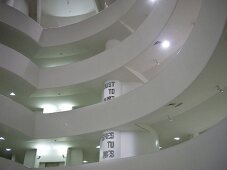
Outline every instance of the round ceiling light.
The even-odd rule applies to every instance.
[[[163,40],[165,41],[162,41],[161,45],[163,49],[166,49],[170,47],[170,42],[167,40]]]

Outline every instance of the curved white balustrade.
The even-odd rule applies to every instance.
[[[20,132],[28,136],[33,137],[34,133],[34,125],[35,121],[33,112],[32,112],[26,108],[19,104],[4,96],[0,95],[0,105],[1,109],[0,114],[0,123],[13,129],[15,129]]]
[[[51,169],[56,170],[72,170],[76,169],[81,170],[103,170],[110,169],[117,170],[121,169],[128,170],[136,170],[140,169],[147,170],[168,170],[172,169],[177,170],[181,170],[186,168],[191,169],[208,170],[212,170],[216,169],[221,170],[226,170],[227,164],[226,160],[227,154],[227,146],[226,148],[227,138],[226,132],[227,126],[227,119],[225,119],[217,125],[201,135],[191,140],[173,147],[155,153],[127,158],[117,159],[109,161],[105,161],[96,163],[92,163],[84,165],[68,167],[55,167]],[[21,165],[6,159],[0,157],[0,169],[3,170],[13,169],[18,170],[28,170],[30,169]],[[44,169],[38,168],[34,168],[30,170],[42,170]]]
[[[15,9],[7,5],[1,4],[0,5],[0,21],[9,25],[14,28],[15,28],[20,31],[27,35],[35,41],[37,41],[38,42],[42,33],[43,29],[39,24],[32,19]]]
[[[24,79],[24,80],[32,85],[37,88],[38,81],[39,75],[39,68],[26,57],[14,50],[4,45],[0,44],[1,57],[0,67],[5,69],[14,74]]]
[[[81,166],[60,168],[53,168],[53,170],[71,170],[75,169],[82,170],[104,170],[108,169],[117,170],[121,169],[128,170],[136,170],[140,169],[147,170],[168,170],[172,169],[177,170],[188,169],[211,170],[217,169],[220,170],[226,170],[227,164],[226,158],[227,156],[227,149],[226,145],[227,141],[227,135],[226,131],[227,127],[227,118],[219,124],[198,137],[186,142],[170,148],[166,149],[162,151],[151,154],[138,156],[129,158],[118,159],[109,161],[104,161],[102,162],[89,164]],[[41,170],[40,168],[36,170]]]
[[[74,24],[62,27],[54,28],[48,28],[43,30],[42,35],[39,41],[39,44],[44,47],[49,46],[53,46],[65,44],[78,41],[86,38],[96,34],[101,31],[109,27],[116,22],[132,7],[136,0],[117,0],[115,3],[111,4],[111,5],[108,9],[103,11],[96,15],[81,22]]]
[[[138,56],[146,47],[152,43],[163,28],[168,20],[175,7],[176,0],[161,0],[156,6],[151,13],[137,31],[129,37],[118,46],[107,50],[93,57],[83,61],[76,63],[57,67],[53,68],[39,69],[39,78],[38,83],[35,81],[30,83],[38,88],[51,88],[56,87],[67,86],[81,83],[96,79],[109,73],[121,67],[132,59]],[[24,62],[25,58],[19,57],[21,59],[21,63]],[[32,68],[35,66],[31,63],[32,66],[26,66]],[[22,76],[23,80],[27,80],[27,78]],[[3,68],[7,69],[7,66],[3,66]],[[36,68],[33,72],[37,72]],[[33,76],[36,77],[36,75]]]
[[[225,0],[214,1],[212,0],[203,1],[202,6],[198,20],[182,50],[166,67],[156,78],[130,93],[124,95],[107,103],[101,103],[83,108],[70,111],[69,112],[44,115],[39,114],[35,115],[35,124],[33,137],[37,138],[45,138],[76,135],[91,132],[112,128],[129,122],[151,113],[167,103],[180,94],[186,88],[191,84],[206,65],[216,47],[223,30],[226,19],[226,12],[225,8],[226,4]],[[16,129],[19,124],[24,122],[18,121],[16,125],[8,124],[8,126],[12,126]],[[18,116],[23,113],[17,111]],[[7,116],[2,111],[3,117]],[[1,123],[4,120],[0,119]],[[154,96],[159,96],[158,98]]]
[[[17,10],[9,6],[2,4],[0,6],[0,21],[22,32],[27,35],[38,43],[43,47],[48,46],[54,46],[78,41],[86,38],[96,34],[101,31],[109,27],[116,22],[132,7],[136,0],[119,0],[114,3],[107,9],[92,17],[86,20],[79,23],[74,24],[67,26],[56,28],[51,28],[43,29],[40,25],[30,18]]]
[[[134,90],[133,92],[126,94],[107,103],[102,103],[71,111],[64,114],[59,113],[46,115],[37,115],[36,118],[35,136],[50,137],[50,136],[55,137],[61,134],[68,136],[75,134],[80,134],[107,129],[121,125],[137,119],[141,117],[149,114],[161,107],[173,99],[185,90],[196,78],[206,65],[214,51],[222,34],[226,19],[226,8],[225,10],[226,0],[220,0],[218,3],[211,0],[207,0],[202,3],[201,10],[197,22],[183,48],[179,54],[172,59],[174,60],[170,62],[160,74],[143,86]],[[37,123],[42,121],[42,126]],[[216,11],[211,13],[210,11]]]

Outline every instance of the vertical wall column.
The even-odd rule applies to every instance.
[[[83,151],[81,149],[73,148],[68,148],[67,154],[66,165],[68,166],[81,165],[83,162]]]
[[[27,150],[25,153],[24,161],[23,165],[29,168],[34,168],[35,167],[36,155],[37,150],[35,149],[30,149],[32,150]]]
[[[142,125],[138,126],[141,127],[136,131],[127,131],[121,132],[114,130],[108,130],[104,132],[103,131],[102,137],[100,141],[100,150],[99,159],[100,161],[113,159],[118,158],[129,157],[147,153],[155,152],[159,150],[159,145],[158,136],[156,132],[148,125]],[[103,98],[104,101],[108,101],[125,93],[125,91],[129,91],[139,85],[135,83],[133,84],[122,83],[116,80],[105,81],[104,87]]]

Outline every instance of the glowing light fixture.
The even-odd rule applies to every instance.
[[[10,96],[15,96],[16,95],[13,91],[12,93],[11,91]]]
[[[68,103],[62,103],[64,104],[57,105],[49,104],[45,104],[41,105],[41,108],[43,108],[43,112],[44,114],[47,113],[61,112],[66,111],[72,110],[73,106],[72,104]]]
[[[100,149],[100,146],[96,146],[97,149]]]
[[[64,103],[64,104],[59,105],[58,109],[59,107],[59,111],[67,111],[72,110],[73,105],[71,104]]]
[[[170,47],[170,42],[167,40],[163,40],[165,41],[162,41],[161,45],[163,49],[166,49]]]
[[[180,139],[180,137],[175,137],[174,140],[179,141]]]
[[[150,2],[154,3],[158,0],[149,0]]]
[[[87,163],[89,161],[84,160],[83,163]]]
[[[6,152],[7,150],[8,152],[12,150],[10,148],[6,148]]]
[[[156,147],[160,146],[159,145],[159,141],[157,139],[155,142]]]
[[[43,113],[50,113],[57,112],[57,107],[53,105],[49,104],[45,104],[40,107],[43,108]]]
[[[4,137],[0,137],[0,140],[5,140],[5,138]]]

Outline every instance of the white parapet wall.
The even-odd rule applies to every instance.
[[[180,170],[184,169],[203,170],[226,170],[227,166],[227,160],[226,162],[227,153],[227,149],[226,145],[227,141],[227,131],[226,133],[227,125],[227,117],[217,125],[201,135],[191,140],[173,147],[152,154],[142,155],[134,157],[118,159],[96,163],[87,164],[85,165],[68,167],[52,168],[52,170],[75,170],[73,169],[82,170],[104,170],[108,169],[115,170],[122,170],[120,169],[129,170],[136,170],[140,169],[147,170]],[[2,158],[0,158],[0,170],[8,170],[10,169],[15,170],[29,170],[29,169],[15,162]],[[44,170],[42,169],[30,169],[31,170]]]
[[[222,34],[226,19],[226,5],[227,1],[223,0],[219,0],[215,1],[211,0],[204,0],[202,3],[202,7],[197,22],[183,48],[179,54],[175,57],[157,77],[143,86],[134,90],[133,93],[129,93],[111,101],[106,103],[101,103],[67,112],[63,114],[59,113],[48,115],[37,114],[32,116],[32,112],[26,109],[5,97],[1,96],[1,109],[2,109],[0,122],[10,127],[17,129],[22,132],[36,138],[47,138],[54,137],[69,136],[109,129],[129,122],[151,113],[161,107],[184,91],[196,78],[206,65],[213,53],[217,45]],[[24,123],[27,118],[28,124]],[[169,87],[173,87],[170,92]],[[9,62],[3,62],[7,64]],[[5,114],[10,112],[10,114]]]
[[[227,149],[226,145],[227,141],[227,131],[226,133],[227,125],[227,118],[222,121],[217,125],[201,135],[191,140],[173,147],[151,154],[127,158],[117,159],[109,161],[105,161],[97,163],[93,163],[81,166],[68,167],[62,168],[54,168],[51,170],[75,170],[73,169],[82,170],[104,170],[108,169],[115,170],[137,170],[141,169],[146,170],[181,170],[185,169],[198,170],[226,170],[227,166],[227,160],[226,162],[227,153]],[[35,170],[41,170],[40,168]]]

